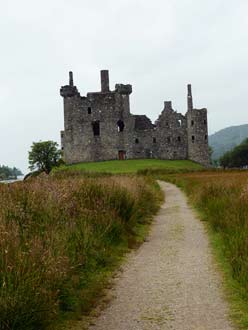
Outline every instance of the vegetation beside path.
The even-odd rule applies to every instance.
[[[188,196],[190,201],[196,208],[199,212],[201,219],[208,224],[211,241],[218,260],[224,273],[227,294],[231,303],[233,311],[233,317],[239,325],[241,329],[248,329],[248,171],[208,171],[189,173],[185,173],[169,174],[160,170],[161,171],[150,171],[148,174],[166,181],[174,183],[183,189]]]
[[[162,196],[157,184],[152,179],[132,176],[107,176],[99,174],[97,176],[85,177],[79,172],[72,174],[68,172],[55,173],[52,177],[47,175],[8,185],[0,184],[0,330],[9,330],[54,329],[59,326],[61,320],[72,319],[88,312],[97,301],[112,272],[120,262],[125,252],[139,244],[143,240],[152,216],[158,209]]]

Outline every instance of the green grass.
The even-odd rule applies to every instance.
[[[103,172],[116,173],[114,174],[121,173],[135,173],[138,171],[146,169],[157,169],[180,170],[195,170],[202,169],[202,166],[200,164],[187,160],[169,160],[147,159],[141,159],[137,160],[129,160],[121,161],[117,160],[98,162],[92,162],[82,163],[60,167],[54,171],[70,169],[71,170],[80,170],[96,172]]]

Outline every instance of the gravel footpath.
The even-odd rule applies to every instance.
[[[159,330],[164,329],[187,330],[229,330],[234,329],[228,319],[228,307],[222,296],[221,280],[212,259],[206,232],[203,225],[196,217],[194,213],[187,203],[185,195],[175,186],[161,181],[160,186],[165,192],[166,200],[156,218],[150,235],[147,240],[138,250],[131,254],[121,273],[116,277],[112,293],[114,297],[105,309],[90,328],[92,330]]]

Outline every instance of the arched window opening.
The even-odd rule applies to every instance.
[[[178,121],[178,126],[181,127],[182,125],[182,120],[180,118]]]
[[[153,139],[153,143],[156,143],[157,142],[155,136]]]
[[[94,136],[100,136],[100,122],[98,121],[96,121],[92,123],[92,127]]]
[[[167,127],[169,127],[169,122],[167,120],[165,123],[166,128]]]
[[[123,132],[125,126],[123,121],[122,120],[118,120],[117,125],[118,132]]]
[[[91,114],[92,110],[91,107],[88,107],[88,114]]]
[[[177,139],[179,143],[180,141],[181,143],[181,137],[179,135]]]
[[[191,126],[194,126],[194,120],[191,120]]]
[[[205,135],[205,141],[207,141],[208,137],[208,135]]]
[[[196,142],[195,141],[195,137],[196,136],[192,135],[192,143]]]
[[[135,140],[136,145],[137,144],[139,143],[139,139],[137,137]]]

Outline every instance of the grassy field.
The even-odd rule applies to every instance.
[[[100,162],[95,162],[83,163],[67,166],[62,166],[57,170],[80,170],[96,172],[103,172],[116,173],[114,174],[121,173],[134,173],[141,170],[148,169],[156,169],[179,170],[197,170],[202,168],[202,166],[194,162],[186,160],[168,160],[146,159],[140,160],[129,160],[121,161],[117,160]]]
[[[190,202],[196,207],[202,220],[205,221],[208,226],[211,241],[218,260],[224,274],[227,293],[232,306],[232,315],[239,325],[241,329],[248,329],[248,171],[205,171],[201,172],[172,174],[164,174],[158,173],[157,178],[175,183],[184,190],[189,197]]]
[[[152,180],[131,176],[100,176],[88,178],[83,177],[79,174],[71,176],[67,171],[65,178],[61,172],[58,176],[49,177],[45,175],[25,182],[19,182],[8,185],[0,183],[0,330],[40,330],[60,328],[61,320],[77,318],[88,312],[97,301],[112,272],[119,264],[124,254],[131,248],[142,242],[153,214],[158,210],[160,201],[162,197],[157,185]]]

